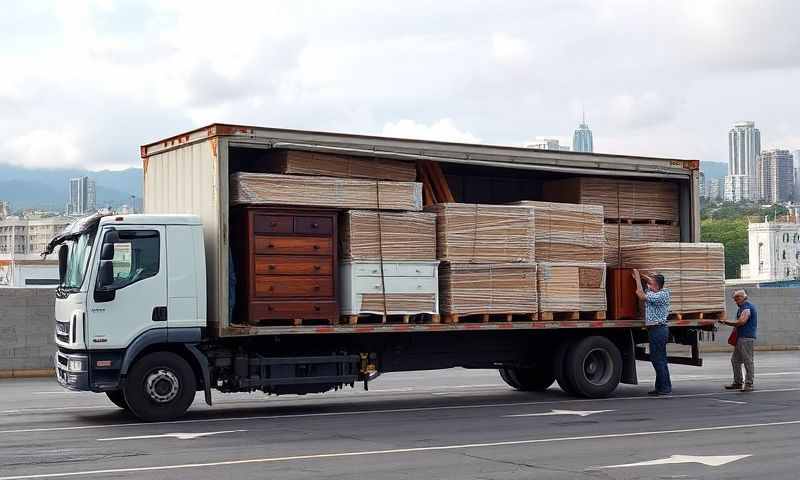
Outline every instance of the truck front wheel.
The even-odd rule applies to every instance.
[[[544,391],[553,384],[555,377],[554,373],[552,369],[544,368],[516,368],[504,367],[499,370],[502,379],[510,386],[521,391]]]
[[[115,391],[111,391],[105,392],[110,401],[121,409],[128,410],[129,408],[124,398],[123,392],[120,389]]]
[[[567,350],[565,368],[570,387],[579,395],[590,398],[599,398],[606,397],[616,389],[621,378],[622,366],[622,356],[615,344],[605,337],[599,336],[591,336],[580,340],[575,343]]]
[[[138,418],[145,421],[162,421],[177,418],[184,414],[194,400],[196,389],[196,381],[194,373],[188,362],[178,355],[170,352],[156,352],[147,355],[135,362],[129,371],[123,391],[125,400],[133,414]]]

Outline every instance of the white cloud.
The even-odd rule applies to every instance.
[[[479,143],[480,139],[468,132],[460,130],[450,118],[443,118],[429,125],[418,123],[412,120],[407,119],[403,119],[396,122],[390,122],[384,125],[382,135],[391,137],[453,142],[468,143]]]
[[[31,168],[64,168],[73,167],[79,164],[81,151],[78,146],[77,138],[73,133],[64,131],[33,130],[13,138],[3,144],[0,151],[7,156],[11,164]]]
[[[609,111],[611,119],[619,126],[636,129],[655,126],[673,120],[681,103],[656,92],[649,91],[639,95],[624,94],[615,96],[610,100]]]
[[[506,33],[495,33],[492,37],[492,51],[495,58],[501,62],[506,63],[511,63],[527,61],[529,53],[528,48],[524,40]]]

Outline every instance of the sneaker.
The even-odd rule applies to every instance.
[[[754,389],[753,385],[744,385],[741,390],[743,392],[752,392]]]
[[[729,390],[741,390],[743,386],[740,384],[732,383],[734,384],[726,385],[725,384],[724,389]]]

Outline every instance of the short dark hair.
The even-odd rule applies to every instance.
[[[665,283],[665,279],[663,275],[659,274],[655,274],[654,276],[653,274],[653,279],[655,280],[658,285],[659,289],[663,288]]]

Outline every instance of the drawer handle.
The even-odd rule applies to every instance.
[[[274,270],[276,268],[275,265],[269,265],[268,268],[270,270]]]
[[[315,250],[320,250],[320,246],[318,245],[314,245],[313,248]]]
[[[320,290],[320,286],[319,285],[315,285],[314,287],[314,291],[318,291]]]
[[[315,268],[313,269],[317,271],[321,269],[321,266],[319,265],[314,265],[313,268]]]
[[[274,286],[270,285],[272,286],[269,286],[268,290],[270,291],[274,291]]]
[[[273,308],[270,304],[268,307],[267,305],[267,310],[269,311],[273,311]]]
[[[270,227],[274,227],[273,228],[278,226],[278,222],[274,221],[272,221],[270,225],[272,226]]]
[[[372,270],[372,273],[378,273],[378,271],[379,270],[376,269]]]
[[[319,224],[317,223],[313,223],[312,222],[311,227],[317,229],[315,228],[319,228]]]
[[[378,284],[373,288],[378,289],[382,288],[381,287],[381,286],[382,285]]]
[[[315,311],[320,311],[321,309],[321,307],[317,305],[315,305],[314,308]]]
[[[271,249],[275,247],[274,246],[271,242],[267,247]]]

